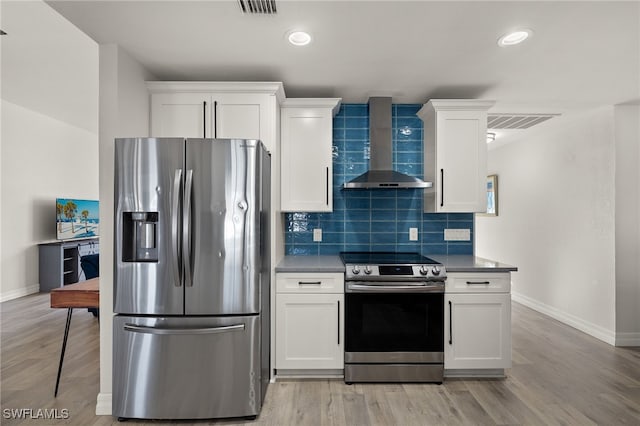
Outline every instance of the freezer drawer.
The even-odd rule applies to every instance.
[[[260,316],[224,317],[151,317],[115,316],[114,321],[113,388],[113,415],[122,418],[171,419],[191,419],[254,416],[259,413],[262,402],[261,380],[267,381],[268,377],[262,378],[260,356]]]

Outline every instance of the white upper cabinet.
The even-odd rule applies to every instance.
[[[184,137],[203,138],[207,134],[211,134],[210,107],[206,104],[210,102],[211,94],[203,93],[160,93],[151,95],[151,137]]]
[[[228,82],[146,82],[151,95],[151,137],[176,137],[261,139],[269,151],[273,151],[276,146],[277,130],[277,111],[280,102],[284,97],[282,83]]]
[[[308,212],[329,212],[333,210],[332,173],[333,120],[342,99],[286,99],[281,106],[281,211]]]
[[[494,101],[456,99],[458,100],[431,100],[416,114],[424,121],[424,170],[425,180],[433,182],[433,187],[425,190],[424,212],[486,212],[486,202],[487,150],[486,143],[487,119],[487,110],[493,105]]]

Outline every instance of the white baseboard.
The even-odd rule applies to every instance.
[[[39,292],[39,284],[36,284],[22,288],[7,291],[0,294],[0,302],[11,300],[21,297]]]
[[[447,378],[506,378],[505,369],[444,369],[444,377]]]
[[[512,300],[522,304],[530,308],[549,316],[561,322],[577,329],[613,346],[616,346],[616,333],[594,324],[576,316],[567,313],[561,310],[518,293],[512,291]]]
[[[616,334],[615,345],[622,347],[636,347],[640,346],[640,332],[620,332]]]
[[[103,415],[108,416],[112,415],[112,393],[99,393],[97,397],[96,410],[96,415]]]
[[[325,370],[309,369],[277,369],[276,381],[280,380],[295,379],[340,379],[344,378],[344,369],[329,369]]]

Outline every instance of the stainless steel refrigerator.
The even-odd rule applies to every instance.
[[[113,321],[113,415],[121,418],[188,419],[231,417],[254,417],[259,414],[269,380],[269,268],[270,156],[260,141],[227,139],[130,138],[115,140],[114,310],[117,314]]]

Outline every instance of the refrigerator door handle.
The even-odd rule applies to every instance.
[[[216,334],[244,330],[245,328],[245,324],[239,324],[227,326],[198,328],[160,328],[130,324],[124,324],[124,330],[129,332],[159,335],[193,335],[212,334]]]
[[[181,184],[182,178],[182,169],[176,169],[175,171],[173,185],[173,192],[171,208],[171,240],[172,260],[174,272],[174,284],[177,288],[181,286],[181,273],[179,233],[179,224],[180,214],[179,209]]]
[[[193,178],[193,170],[187,170],[185,177],[185,186],[183,212],[183,233],[182,237],[183,253],[185,277],[185,286],[193,287],[193,269],[191,253],[191,207]]]

